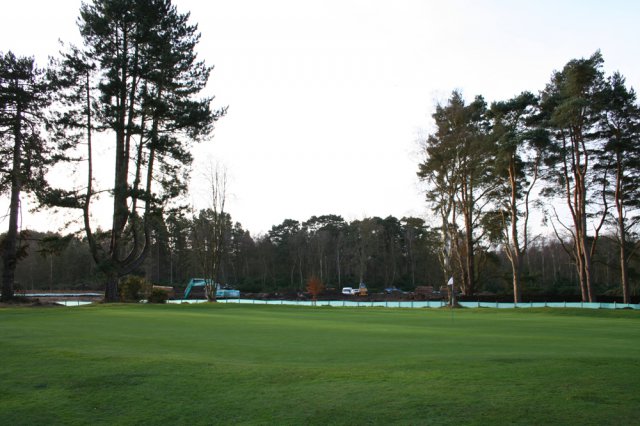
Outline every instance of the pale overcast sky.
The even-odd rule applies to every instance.
[[[599,48],[603,53],[607,74],[619,69],[633,88],[640,88],[640,2],[631,0],[519,1],[512,0],[440,1],[270,0],[173,0],[181,12],[191,11],[192,22],[198,23],[202,36],[198,50],[201,58],[215,67],[207,91],[216,96],[215,106],[229,105],[229,114],[218,123],[214,138],[196,150],[197,160],[190,202],[205,208],[200,166],[212,160],[225,164],[231,178],[228,211],[255,235],[288,218],[304,221],[313,215],[340,214],[348,220],[370,216],[426,216],[428,212],[416,176],[419,151],[418,138],[430,130],[432,109],[437,101],[445,101],[453,89],[460,89],[468,100],[481,93],[489,102],[509,98],[525,90],[536,92],[543,89],[554,69],[560,69],[570,59],[589,56]],[[57,39],[78,42],[76,23],[80,0],[1,0],[0,50],[35,56],[40,64],[58,51]],[[23,228],[39,227],[37,220],[25,215]]]

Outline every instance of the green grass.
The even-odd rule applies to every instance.
[[[448,310],[215,305],[152,306],[125,305],[60,308],[12,308],[0,310],[0,420],[6,425],[65,424],[191,424],[319,424],[567,424],[640,424],[640,313],[629,311],[460,309],[452,315]]]

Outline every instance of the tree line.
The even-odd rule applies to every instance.
[[[508,100],[487,104],[481,95],[467,104],[461,94],[454,91],[446,104],[437,105],[433,118],[436,129],[425,142],[425,160],[420,164],[418,175],[429,184],[426,197],[439,222],[441,267],[445,276],[453,276],[464,294],[475,294],[482,276],[476,258],[481,251],[491,248],[504,254],[511,264],[512,290],[516,304],[521,300],[524,261],[531,247],[530,214],[535,207],[543,211],[559,243],[569,256],[574,266],[582,301],[595,301],[597,293],[594,265],[597,256],[609,257],[612,250],[617,252],[620,290],[625,303],[630,303],[631,279],[637,280],[630,262],[638,248],[638,229],[640,194],[640,113],[635,92],[628,87],[621,73],[604,76],[602,55],[597,52],[588,58],[571,60],[559,71],[553,73],[550,82],[537,94],[524,92]],[[608,239],[606,244],[600,241],[605,233]]]
[[[206,236],[212,237],[215,223],[224,223],[223,244],[216,281],[234,287],[245,293],[276,293],[293,297],[305,292],[310,277],[318,277],[327,291],[336,293],[343,286],[353,287],[364,281],[372,292],[383,292],[387,287],[412,292],[419,286],[431,286],[438,290],[446,279],[442,271],[439,257],[441,240],[439,229],[430,226],[421,218],[374,217],[348,221],[337,215],[314,216],[306,221],[285,220],[262,235],[254,236],[226,212],[219,221],[211,208],[186,215],[170,215],[165,220],[153,224],[150,250],[145,262],[133,273],[154,284],[173,286],[180,292],[191,278],[207,276],[206,257],[202,255],[212,247]],[[49,233],[25,232],[21,241],[26,255],[16,269],[17,290],[104,290],[104,278],[92,259],[86,238],[73,235],[64,236]],[[534,240],[524,257],[521,274],[523,300],[580,300],[579,280],[570,255],[554,236]],[[476,294],[465,296],[470,300],[485,297],[490,299],[512,297],[511,264],[503,250],[484,247],[477,251],[475,259],[479,276]],[[592,263],[596,293],[610,299],[621,301],[620,276],[615,240],[605,237]],[[638,283],[640,263],[636,258],[631,263],[632,282]],[[637,283],[631,294],[637,295]]]
[[[19,267],[48,258],[49,268],[72,247],[86,247],[92,264],[88,275],[102,280],[106,301],[117,301],[119,279],[130,274],[146,274],[151,280],[174,284],[196,274],[249,289],[301,291],[310,275],[316,276],[328,286],[353,285],[363,281],[375,288],[396,286],[407,289],[420,284],[441,286],[453,276],[455,285],[466,297],[500,287],[517,301],[535,290],[553,291],[565,279],[574,284],[582,300],[591,301],[610,288],[614,275],[625,303],[637,289],[636,254],[638,247],[639,112],[636,95],[619,72],[605,77],[601,53],[568,62],[538,94],[525,92],[508,100],[487,104],[480,95],[469,104],[457,91],[432,114],[436,130],[425,140],[425,158],[419,165],[418,176],[427,183],[426,199],[435,219],[430,224],[419,218],[369,218],[348,222],[335,215],[317,216],[303,222],[288,220],[255,238],[232,220],[224,205],[225,178],[211,174],[211,209],[189,214],[180,202],[187,189],[192,144],[210,139],[215,122],[228,110],[211,108],[213,98],[202,95],[212,69],[195,55],[200,34],[187,13],[179,13],[170,0],[95,0],[81,5],[78,23],[82,46],[63,45],[59,56],[42,69],[30,58],[0,52],[0,191],[9,197],[8,229],[2,240],[2,299],[11,299]],[[46,235],[39,250],[47,256],[26,256],[36,250],[20,227],[20,200],[25,193],[36,197],[42,206],[78,212],[83,237]],[[106,147],[114,152],[111,183],[97,177],[95,146]],[[544,240],[530,232],[530,213],[542,209],[557,238]],[[109,229],[95,228],[93,217],[97,199],[107,196],[111,204]],[[75,172],[76,180],[48,182],[48,171],[61,166]],[[553,278],[532,266],[537,258],[543,271],[553,270]],[[503,288],[506,264],[509,270],[509,290]]]

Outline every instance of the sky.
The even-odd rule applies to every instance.
[[[536,93],[544,88],[554,70],[559,70],[571,59],[591,56],[598,48],[604,56],[606,74],[619,70],[633,88],[640,88],[640,1],[553,0],[521,1],[507,0],[445,1],[415,0],[333,0],[311,1],[289,0],[173,0],[180,12],[191,12],[191,23],[197,23],[202,36],[198,49],[199,57],[215,67],[205,94],[215,96],[214,107],[228,106],[228,114],[217,123],[213,138],[196,147],[189,203],[197,209],[208,207],[205,171],[214,162],[225,167],[229,176],[227,208],[233,218],[254,234],[261,234],[288,218],[304,221],[314,215],[340,214],[348,221],[373,216],[416,216],[431,219],[416,173],[421,158],[420,142],[432,129],[431,115],[437,102],[445,103],[452,90],[460,90],[468,100],[482,94],[488,102],[507,99],[527,90]],[[76,22],[81,0],[2,0],[3,24],[0,28],[0,50],[35,57],[40,65],[59,51],[58,40],[79,43]],[[22,228],[52,227],[52,220],[42,213],[34,215],[24,212]]]

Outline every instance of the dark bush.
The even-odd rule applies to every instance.
[[[153,288],[149,294],[148,299],[147,298],[148,303],[154,303],[161,304],[166,303],[167,300],[169,295],[168,294],[165,290],[157,288]]]
[[[150,286],[143,277],[136,276],[129,276],[121,282],[119,286],[119,292],[121,301],[126,302],[139,302],[144,296]]]

